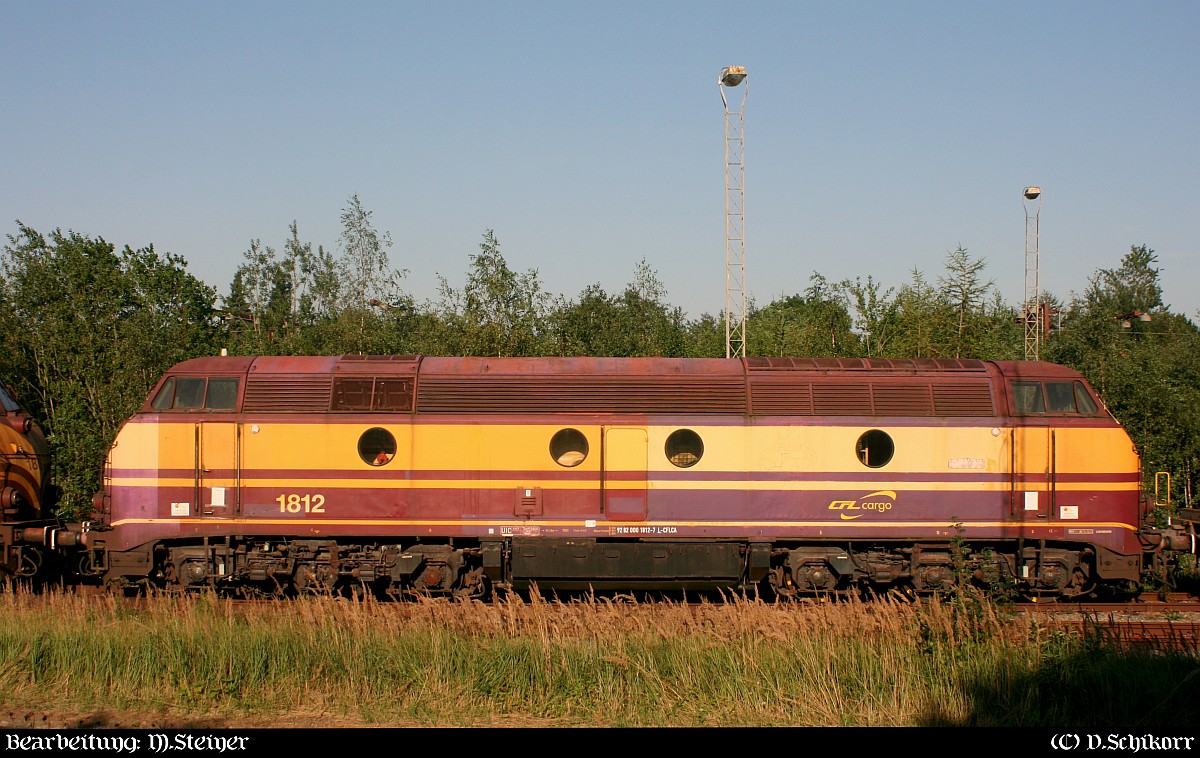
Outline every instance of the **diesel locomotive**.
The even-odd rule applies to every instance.
[[[1031,598],[1068,599],[1134,584],[1173,555],[1195,550],[1195,523],[1151,527],[1145,523],[1154,500],[1142,496],[1140,459],[1130,438],[1079,373],[1050,363],[965,360],[808,359],[509,358],[346,355],[325,357],[208,357],[181,362],[160,378],[141,410],[122,426],[108,454],[92,520],[67,526],[59,543],[76,546],[86,574],[114,587],[224,588],[248,593],[359,592],[485,597],[495,590],[752,590],[780,596],[897,589],[919,593],[941,592],[961,583],[1001,584]]]
[[[18,402],[12,386],[0,380],[0,578],[33,578],[46,566],[47,547],[44,543],[47,534],[53,534],[50,499],[50,453],[46,438],[40,426]]]

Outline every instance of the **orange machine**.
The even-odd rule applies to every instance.
[[[1138,457],[1129,437],[1078,373],[1049,363],[958,360],[567,358],[439,358],[412,356],[216,357],[185,361],[167,372],[137,414],[123,425],[109,454],[93,521],[69,527],[88,553],[92,574],[109,584],[233,588],[268,592],[321,591],[420,592],[484,596],[494,587],[585,589],[759,589],[780,595],[873,590],[943,591],[963,582],[1009,585],[1027,597],[1073,598],[1137,582],[1155,554],[1191,548],[1195,525],[1147,528]]]

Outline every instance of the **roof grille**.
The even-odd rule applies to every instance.
[[[985,416],[996,415],[989,384],[984,381],[979,383],[934,385],[934,405],[936,414],[944,416]]]
[[[747,359],[747,364],[751,372],[789,371],[798,370],[821,371],[916,372],[925,371],[948,372],[986,372],[985,362],[975,359],[941,359],[919,358],[912,359],[854,358],[801,358],[755,357]]]
[[[761,415],[814,415],[814,411],[811,382],[796,382],[788,377],[762,376],[754,376],[751,380],[752,403],[753,413]]]
[[[278,412],[323,412],[329,409],[332,376],[326,375],[292,375],[276,376],[251,374],[248,378],[243,404],[243,411]]]
[[[752,409],[755,415],[899,416],[918,417],[943,416],[990,416],[995,414],[989,383],[985,380],[945,384],[916,377],[904,384],[835,381],[831,378],[820,381],[796,381],[794,377],[781,374],[758,374],[751,376]]]
[[[745,414],[745,388],[739,376],[735,380],[717,381],[707,377],[674,376],[667,381],[654,377],[585,376],[567,377],[491,377],[451,378],[429,376],[419,380],[417,408],[421,412],[497,412],[555,412]]]
[[[917,416],[933,416],[933,395],[931,386],[927,385],[873,385],[874,414],[878,415]]]
[[[865,383],[820,383],[812,385],[815,413],[819,415],[872,415],[870,391],[870,385]]]

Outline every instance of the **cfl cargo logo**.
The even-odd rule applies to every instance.
[[[852,520],[860,518],[870,512],[885,513],[894,507],[897,496],[895,491],[878,491],[853,500],[834,500],[828,505],[828,510],[842,511],[839,515],[842,520]]]

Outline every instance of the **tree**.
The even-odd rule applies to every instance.
[[[1107,310],[1114,316],[1134,312],[1149,312],[1162,307],[1162,290],[1159,281],[1159,270],[1153,265],[1158,261],[1154,250],[1144,244],[1130,247],[1130,252],[1123,257],[1119,268],[1113,269],[1099,269],[1090,279],[1086,297],[1090,308],[1097,310]]]
[[[725,327],[723,315],[715,316],[705,312],[698,318],[687,323],[685,327],[685,334],[684,355],[690,357],[721,358],[725,357]]]
[[[223,303],[226,319],[233,335],[240,337],[238,349],[253,354],[277,352],[268,346],[275,341],[279,329],[291,318],[292,282],[272,247],[263,245],[259,239],[252,239],[248,250],[244,254],[245,262],[239,266],[231,282],[230,293]]]
[[[116,252],[112,244],[73,232],[54,231],[47,237],[18,222],[18,233],[8,237],[0,270],[0,305],[7,348],[4,357],[6,373],[13,378],[29,410],[44,421],[54,454],[53,479],[62,494],[58,511],[65,516],[81,516],[88,511],[92,494],[98,489],[102,459],[119,425],[143,402],[149,390],[168,367],[181,360],[214,351],[214,291],[187,273],[182,257],[157,253],[152,246]]]
[[[982,308],[988,293],[993,287],[994,280],[981,281],[980,274],[987,265],[984,259],[973,260],[965,249],[960,245],[948,254],[946,265],[946,275],[938,279],[942,297],[953,310],[957,325],[957,333],[953,342],[953,357],[958,358],[967,352],[974,352],[968,343],[982,328],[979,317],[983,315]]]
[[[392,245],[390,234],[378,232],[371,223],[371,212],[364,208],[357,194],[350,197],[350,204],[341,214],[342,231],[340,241],[343,256],[341,260],[342,291],[343,301],[365,307],[368,301],[394,302],[401,294],[400,281],[408,272],[391,270],[386,249]]]
[[[674,357],[683,355],[685,327],[683,312],[677,307],[671,307],[666,301],[666,289],[655,272],[643,258],[635,267],[634,277],[616,301],[618,311],[617,336],[623,346],[617,354],[625,356],[663,356]]]
[[[1072,301],[1060,331],[1047,343],[1046,359],[1073,367],[1084,374],[1131,436],[1142,457],[1145,485],[1150,488],[1155,471],[1173,472],[1177,499],[1195,492],[1200,464],[1200,419],[1194,410],[1200,406],[1200,332],[1187,318],[1170,313],[1163,306],[1154,251],[1145,245],[1133,246],[1116,269],[1100,269],[1090,277],[1086,292]],[[1141,313],[1151,320],[1143,322]]]
[[[257,239],[253,239],[232,279],[229,293],[223,300],[223,312],[230,349],[239,354],[289,354],[314,350],[312,334],[303,334],[304,328],[316,326],[319,322],[337,320],[340,312],[340,281],[336,260],[320,245],[314,253],[312,244],[300,240],[297,223],[293,220],[281,256]]]
[[[667,303],[665,286],[644,258],[635,267],[634,278],[619,295],[608,295],[598,283],[584,289],[577,301],[559,303],[551,317],[557,337],[559,354],[624,357],[639,356],[681,356],[687,353],[687,326],[682,310]]]
[[[313,324],[316,320],[334,316],[338,310],[339,279],[336,262],[331,254],[320,245],[314,253],[312,243],[304,243],[299,238],[297,221],[293,221],[289,229],[290,235],[285,244],[281,265],[290,282],[289,290],[291,297],[289,310],[299,324]]]
[[[824,277],[814,272],[804,295],[793,295],[778,299],[761,309],[752,309],[748,321],[748,343],[750,354],[757,356],[792,357],[820,357],[857,356],[861,349],[859,339],[851,330],[852,323],[841,288],[828,283]],[[749,334],[755,335],[752,341]]]
[[[624,350],[620,336],[622,316],[620,307],[612,296],[608,295],[598,282],[585,287],[576,300],[568,301],[560,298],[554,307],[550,320],[554,325],[558,356],[619,356]]]
[[[865,283],[859,278],[843,280],[839,286],[855,312],[854,329],[859,336],[866,357],[881,357],[885,355],[893,340],[898,327],[898,304],[894,294],[894,288],[883,289],[869,274]]]
[[[549,295],[543,291],[536,268],[520,274],[511,270],[500,250],[500,244],[493,231],[487,229],[477,253],[470,256],[470,267],[464,287],[460,290],[453,288],[444,277],[439,276],[441,299],[439,307],[441,319],[446,328],[444,344],[448,351],[460,355],[523,356],[546,354],[551,345],[545,323],[550,301]]]
[[[927,282],[923,273],[913,268],[910,281],[899,288],[894,301],[895,317],[894,337],[887,352],[887,357],[908,358],[936,358],[945,356],[945,340],[950,326],[948,313],[934,288]]]

